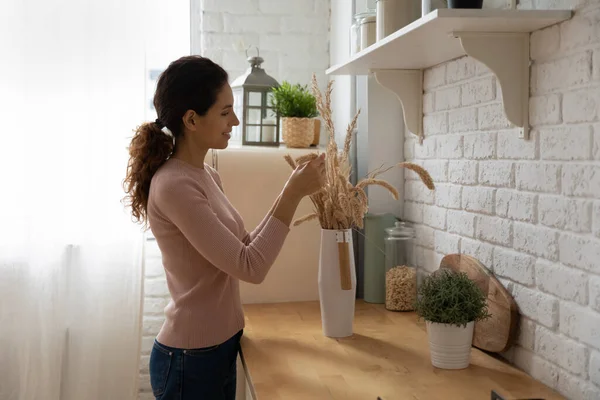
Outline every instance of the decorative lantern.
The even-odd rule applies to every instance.
[[[251,63],[245,74],[237,78],[231,85],[234,97],[234,109],[240,121],[240,125],[234,128],[232,136],[238,141],[241,135],[242,145],[279,146],[279,119],[275,111],[271,106],[272,88],[279,87],[279,83],[262,69],[261,64],[265,61],[260,56],[257,47],[257,57],[249,57],[246,49],[247,62]]]

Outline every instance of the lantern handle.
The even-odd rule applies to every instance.
[[[261,57],[260,56],[259,48],[257,46],[251,45],[245,50],[246,55],[247,59],[249,57],[248,54],[248,49],[249,51],[252,47],[256,48],[257,52],[257,57]]]

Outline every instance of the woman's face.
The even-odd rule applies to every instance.
[[[239,125],[239,121],[233,110],[233,97],[232,90],[229,84],[225,84],[218,93],[215,103],[212,105],[204,116],[200,116],[194,112],[188,111],[191,115],[184,121],[187,128],[192,131],[190,136],[195,145],[205,149],[225,149],[231,136],[232,127]]]

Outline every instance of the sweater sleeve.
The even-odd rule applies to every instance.
[[[244,239],[243,238],[244,243],[249,244],[253,242],[259,235],[272,217],[270,213],[268,213],[263,219],[260,223],[253,231],[249,233],[246,230],[246,233]]]
[[[245,234],[242,240],[243,243],[247,245],[249,244],[258,236],[269,220],[271,216],[271,212],[268,212],[263,219],[255,229],[250,233],[245,230]],[[213,168],[207,165],[207,168],[210,172],[210,174],[213,179],[222,192],[225,193],[220,176],[217,171]]]
[[[157,194],[155,202],[166,218],[174,223],[197,251],[214,266],[241,280],[252,283],[261,283],[264,279],[279,253],[289,232],[289,227],[274,217],[269,217],[258,235],[250,243],[246,244],[231,232],[219,219],[211,207],[207,197],[192,178],[182,177],[163,182],[162,189]]]

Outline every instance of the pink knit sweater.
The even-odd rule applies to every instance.
[[[150,226],[161,252],[171,299],[165,310],[166,319],[156,339],[166,346],[190,349],[211,346],[224,342],[244,327],[244,317],[239,294],[239,280],[254,283],[262,282],[281,249],[289,231],[288,226],[269,214],[251,234],[246,231],[241,217],[225,196],[218,173],[208,165],[201,169],[176,159],[170,159],[159,170],[152,179],[148,204],[148,217]]]

